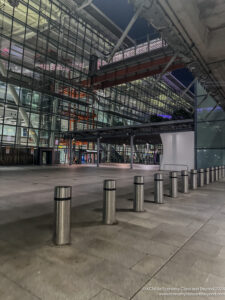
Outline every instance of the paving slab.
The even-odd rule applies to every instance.
[[[134,213],[132,200],[133,194],[133,175],[144,175],[146,184],[146,199],[153,199],[153,171],[145,170],[78,168],[23,168],[10,169],[4,168],[4,175],[1,179],[0,218],[0,299],[6,299],[87,300],[93,299],[97,300],[168,299],[168,295],[159,295],[159,291],[152,289],[156,287],[179,288],[184,287],[191,288],[225,286],[225,200],[224,196],[225,188],[224,181],[214,183],[185,195],[180,193],[177,199],[165,198],[165,204],[161,205],[145,202],[145,213]],[[53,193],[54,185],[67,184],[73,187],[71,234],[71,245],[59,248],[53,244],[54,221],[53,211],[54,207]],[[110,226],[102,224],[102,182],[109,177],[117,180],[117,225]],[[188,299],[184,295],[179,295],[178,299]],[[164,173],[166,184],[168,173]],[[195,299],[206,299],[200,295]],[[206,296],[210,300],[219,298]]]

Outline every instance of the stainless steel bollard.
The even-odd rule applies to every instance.
[[[175,198],[177,197],[178,193],[178,183],[177,172],[170,172],[170,197]]]
[[[116,218],[116,181],[114,180],[104,180],[104,189],[103,194],[104,192],[103,207],[103,223],[107,225],[112,225],[117,223]]]
[[[222,169],[222,178],[224,178],[225,176],[225,166],[223,164]]]
[[[154,199],[155,203],[162,204],[164,203],[163,186],[163,175],[159,173],[155,173],[157,174],[154,174]]]
[[[190,182],[191,181],[190,183],[191,189],[195,190],[196,188],[197,190],[197,179],[198,179],[197,177],[198,173],[197,175],[197,170],[193,169],[191,171],[191,178]]]
[[[214,167],[211,167],[210,170],[210,181],[212,184],[215,180],[215,172]]]
[[[207,186],[210,182],[210,170],[211,169],[207,168],[205,170],[205,183]]]
[[[71,207],[72,187],[70,186],[56,186],[55,189],[54,199],[55,205],[55,226],[54,241],[56,245],[65,245],[70,244],[71,221]]]
[[[188,172],[187,170],[183,170],[181,171],[182,183],[182,193],[188,193],[189,191],[189,177]]]
[[[144,177],[142,176],[134,176],[134,211],[139,212],[143,212],[144,210]]]
[[[214,171],[215,169],[215,181],[218,181],[219,173],[218,167],[215,167]]]
[[[202,187],[204,186],[204,169],[199,169],[198,172],[198,184],[201,188]]]

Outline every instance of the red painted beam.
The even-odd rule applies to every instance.
[[[82,85],[91,87],[89,86],[93,85],[94,86],[103,82],[105,82],[109,80],[118,80],[121,76],[122,78],[124,77],[130,75],[128,74],[133,74],[139,72],[152,68],[165,65],[171,60],[172,56],[167,56],[165,57],[147,62],[142,63],[132,66],[125,66],[122,69],[113,71],[113,72],[106,73],[102,75],[96,75],[91,82],[91,79],[86,80],[81,82]],[[179,57],[178,59],[175,61],[179,61]]]
[[[101,83],[101,84],[94,86],[95,91],[96,90],[99,89],[103,89],[121,84],[131,82],[136,80],[141,79],[155,75],[162,73],[162,72],[164,68],[163,66],[159,66],[161,67],[153,70],[149,70],[145,72],[138,74],[137,74],[130,76],[125,76],[125,77],[120,79],[116,79],[112,81],[106,81]],[[180,64],[175,64],[171,66],[167,69],[167,72],[186,67],[184,63],[178,63]]]

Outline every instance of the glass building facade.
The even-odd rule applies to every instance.
[[[69,131],[91,129],[110,126],[139,124],[149,122],[151,115],[172,115],[173,111],[180,107],[191,110],[193,105],[181,96],[164,81],[151,77],[116,86],[102,90],[94,90],[81,84],[89,78],[90,57],[94,54],[102,57],[111,52],[115,44],[105,33],[103,29],[95,28],[92,23],[81,18],[78,13],[72,11],[63,1],[33,0],[21,0],[15,9],[7,1],[0,0],[0,145],[0,164],[30,163],[67,162],[67,155],[68,141],[63,139],[64,133]],[[76,141],[74,146],[81,149],[95,151],[95,145],[91,143],[83,143]],[[99,57],[98,68],[103,63],[103,59]],[[117,52],[115,56],[116,60],[122,52]],[[49,156],[49,149],[51,149],[51,160]],[[40,159],[40,153],[43,149],[42,157]]]
[[[201,84],[197,82],[196,87],[196,100],[197,104],[196,113],[196,160],[197,168],[205,168],[213,166],[220,166],[225,164],[225,115],[224,111],[215,101],[212,96],[209,95]]]

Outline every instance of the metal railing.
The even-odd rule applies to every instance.
[[[125,60],[126,59],[139,55],[150,52],[154,50],[155,50],[167,47],[168,45],[164,39],[160,38],[157,38],[144,43],[143,43],[127,49],[125,49],[115,53],[115,54],[110,62],[105,61],[107,60],[99,59],[97,65],[98,69],[109,64]]]

